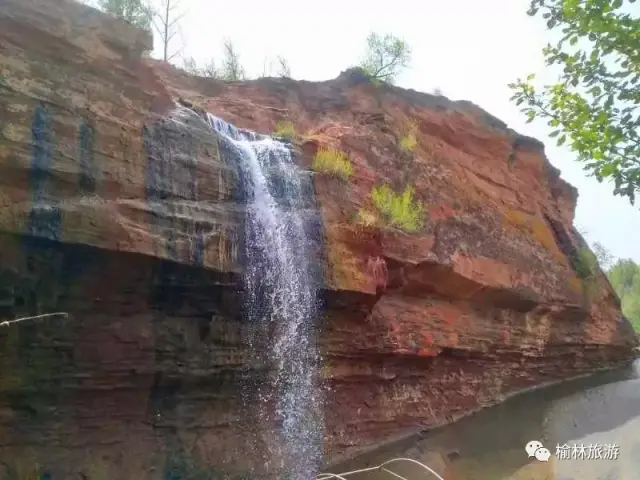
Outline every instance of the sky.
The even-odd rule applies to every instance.
[[[325,0],[318,2],[245,0],[241,2],[226,0],[171,0],[180,3],[178,10],[185,13],[180,23],[180,32],[171,48],[202,63],[222,57],[222,45],[225,38],[232,40],[240,55],[241,62],[252,77],[262,75],[266,59],[282,55],[289,61],[293,78],[316,81],[333,78],[362,58],[369,32],[390,33],[405,39],[412,49],[411,67],[397,78],[397,86],[428,92],[438,88],[450,99],[471,101],[499,118],[520,133],[543,140],[550,163],[561,170],[563,178],[579,189],[579,196],[575,224],[591,243],[600,242],[617,258],[632,258],[640,263],[640,206],[632,207],[627,200],[613,195],[613,186],[587,177],[569,149],[555,146],[544,120],[525,124],[526,118],[510,100],[511,92],[507,85],[531,73],[543,78],[550,78],[541,51],[551,37],[542,19],[526,15],[530,0],[396,0],[384,2],[377,0]],[[155,56],[161,51],[157,38]]]

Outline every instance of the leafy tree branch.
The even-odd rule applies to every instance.
[[[632,205],[640,188],[640,20],[637,11],[628,11],[635,0],[531,0],[529,15],[541,15],[550,30],[559,30],[562,34],[556,45],[549,44],[543,51],[547,65],[561,70],[557,83],[538,89],[533,82],[535,77],[531,75],[510,85],[514,93],[512,98],[527,116],[529,123],[538,117],[546,119],[549,126],[555,129],[549,136],[557,139],[557,145],[567,144],[577,155],[577,159],[584,164],[584,170],[601,181],[608,178],[614,181],[614,194],[628,197]]]

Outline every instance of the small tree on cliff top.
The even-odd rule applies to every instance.
[[[277,56],[277,76],[284,78],[291,78],[291,68],[289,63],[287,59],[282,56]]]
[[[367,39],[367,52],[364,58],[359,65],[371,78],[393,84],[401,70],[409,66],[411,51],[407,43],[403,40],[390,34],[380,35],[376,33],[371,33]]]
[[[567,143],[585,165],[584,169],[601,181],[606,177],[614,180],[614,194],[628,197],[632,204],[640,187],[640,15],[629,6],[636,0],[531,0],[529,15],[541,14],[550,30],[561,29],[562,35],[556,46],[548,45],[543,51],[548,65],[562,66],[562,72],[556,84],[537,89],[533,83],[534,75],[510,85],[514,92],[513,98],[527,116],[530,123],[537,116],[547,119],[548,125],[555,129],[549,136],[557,138],[557,145]]]
[[[181,49],[169,54],[169,47],[173,39],[179,32],[178,27],[178,23],[186,13],[176,11],[181,8],[181,0],[160,0],[158,9],[154,11],[152,16],[154,26],[162,42],[163,54],[163,59],[166,63],[170,61],[180,54]]]
[[[226,39],[224,42],[224,56],[221,75],[224,80],[231,81],[238,81],[245,80],[246,76],[244,68],[240,63],[239,54],[235,48],[235,47],[230,39]]]
[[[97,0],[97,6],[105,12],[113,15],[141,28],[149,29],[151,24],[153,14],[151,8],[142,0]]]

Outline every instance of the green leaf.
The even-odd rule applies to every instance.
[[[528,119],[526,123],[531,123],[534,119],[536,115],[536,112],[532,110],[529,110],[527,113]]]
[[[556,44],[545,46],[542,51],[545,63],[561,74],[558,81],[539,90],[534,89],[531,76],[524,83],[519,81],[513,100],[518,106],[527,105],[522,110],[529,123],[540,114],[552,128],[551,135],[559,146],[569,143],[579,161],[589,162],[584,168],[601,180],[610,177],[624,179],[614,193],[626,196],[632,203],[640,189],[640,144],[638,137],[640,130],[640,71],[638,67],[637,54],[640,41],[640,19],[634,10],[624,11],[625,0],[530,0],[531,8],[530,14],[542,16],[549,29],[556,28],[562,32]]]
[[[616,170],[616,165],[611,163],[609,163],[602,167],[600,171],[600,175],[603,177],[607,177],[612,175]]]

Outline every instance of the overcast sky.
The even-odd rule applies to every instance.
[[[518,132],[544,140],[549,160],[562,171],[562,176],[580,191],[575,225],[586,231],[589,242],[599,241],[616,256],[640,261],[640,210],[622,198],[613,196],[611,185],[598,183],[595,179],[586,177],[568,149],[555,147],[547,136],[548,130],[544,122],[524,123],[525,118],[509,100],[511,94],[507,84],[532,72],[546,76],[541,50],[550,38],[543,20],[526,16],[529,0],[397,0],[382,2],[375,0],[324,0],[320,2],[245,0],[180,0],[186,14],[181,23],[181,40],[177,39],[174,48],[184,45],[183,54],[204,62],[211,58],[220,58],[223,39],[231,38],[249,74],[255,76],[262,73],[265,57],[285,56],[290,64],[295,79],[322,80],[333,78],[362,57],[366,37],[369,32],[392,33],[405,39],[412,48],[412,66],[397,81],[399,86],[429,92],[438,87],[448,98],[470,100],[505,122]],[[156,53],[161,49],[156,38]]]

